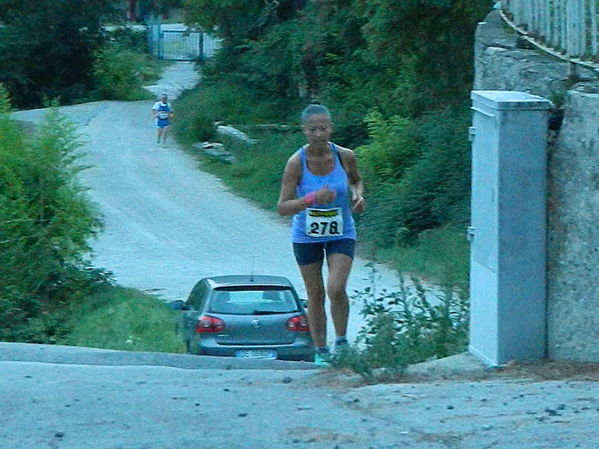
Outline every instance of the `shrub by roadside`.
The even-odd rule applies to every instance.
[[[209,69],[203,68],[204,80],[200,85],[183,93],[174,103],[174,108],[177,112],[177,119],[173,124],[174,133],[182,144],[190,144],[214,138],[216,130],[213,124],[219,122],[230,124],[242,124],[278,123],[285,114],[284,106],[273,104],[272,99],[251,91],[230,81],[216,80],[204,74]]]
[[[118,44],[112,44],[97,51],[93,67],[93,80],[100,98],[110,100],[126,100],[131,101],[149,99],[153,98],[152,94],[142,88],[158,78],[162,67],[159,62],[147,54],[126,48]]]
[[[73,125],[55,109],[51,109],[36,135],[26,135],[8,116],[9,102],[5,92],[0,90],[0,340],[12,341],[52,342],[55,337],[64,333],[62,326],[51,318],[51,314],[63,305],[92,289],[98,280],[87,271],[84,257],[89,251],[88,241],[98,229],[100,224],[96,212],[85,194],[85,188],[79,184],[77,174],[86,167],[78,163],[79,138]]]
[[[427,289],[415,278],[411,278],[411,286],[407,283],[404,277],[400,275],[400,289],[395,292],[376,289],[376,272],[372,270],[371,286],[355,293],[354,298],[363,304],[361,312],[365,319],[366,324],[360,332],[357,345],[346,349],[337,354],[334,360],[335,367],[348,367],[368,380],[373,379],[374,370],[381,368],[391,377],[399,375],[410,365],[431,359],[442,358],[464,351],[468,343],[469,307],[467,298],[459,294],[451,287],[447,287],[442,292],[434,293]]]

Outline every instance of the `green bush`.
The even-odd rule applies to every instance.
[[[392,121],[384,121],[377,115],[370,124],[372,141],[369,145],[358,148],[357,152],[368,189],[369,208],[365,216],[360,218],[360,227],[364,236],[381,246],[396,245],[404,246],[414,244],[420,233],[450,224],[465,224],[469,218],[470,164],[470,147],[466,133],[470,118],[469,109],[465,106],[449,108],[425,115],[418,120],[410,121],[396,118]]]
[[[434,292],[427,289],[415,278],[411,278],[412,286],[408,286],[404,278],[400,276],[400,286],[398,291],[376,290],[376,271],[372,270],[372,285],[355,293],[354,298],[363,304],[362,311],[366,324],[359,334],[357,346],[342,351],[334,361],[337,366],[348,367],[366,378],[372,378],[374,369],[383,368],[391,375],[401,374],[408,365],[418,363],[431,358],[441,358],[464,351],[468,342],[469,308],[467,299],[450,288],[442,292]]]
[[[0,339],[7,340],[35,338],[44,338],[26,330],[28,324],[87,288],[70,282],[86,265],[83,256],[89,251],[88,242],[100,225],[95,212],[78,180],[77,174],[85,168],[79,164],[79,142],[75,127],[53,108],[35,136],[26,137],[5,112],[0,112]],[[5,111],[8,107],[8,99],[1,95],[0,105]],[[70,289],[74,284],[77,291]]]
[[[149,53],[149,42],[148,35],[149,31],[146,29],[142,31],[128,27],[116,27],[110,31],[107,31],[105,36],[112,46],[116,45],[122,48],[128,49],[137,53]]]
[[[416,133],[417,129],[412,120],[404,117],[394,116],[386,120],[379,111],[375,110],[366,116],[371,142],[356,149],[361,171],[364,177],[374,184],[389,179],[400,179],[406,170],[420,153]]]
[[[174,103],[174,109],[177,114],[177,119],[173,123],[173,129],[179,141],[189,144],[214,138],[216,130],[212,123],[220,122],[234,124],[280,123],[281,118],[282,107],[270,97],[244,89],[231,81],[215,81],[211,75],[206,75],[206,80],[196,88],[185,91]]]
[[[214,111],[197,97],[191,93],[197,90],[193,90],[185,93],[175,101],[174,106],[177,115],[173,123],[174,132],[177,138],[181,143],[190,144],[211,140],[216,134]]]
[[[111,0],[78,1],[68,0],[36,0],[35,2],[17,1],[2,1],[0,11],[0,80],[4,83],[11,95],[15,105],[21,108],[42,107],[46,98],[59,99],[62,104],[69,104],[88,97],[92,86],[91,78],[93,55],[105,43],[103,24],[119,15],[119,3]]]
[[[128,49],[120,45],[110,45],[97,52],[93,66],[93,80],[101,98],[109,100],[136,100],[149,99],[154,97],[142,87],[159,77],[160,67],[157,61],[148,55],[137,51]]]
[[[208,141],[214,137],[216,132],[216,127],[214,123],[210,118],[210,117],[202,113],[202,111],[198,111],[191,116],[189,126],[191,128],[187,131],[191,137],[192,136],[195,142],[199,142]]]

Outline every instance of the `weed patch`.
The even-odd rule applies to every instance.
[[[468,337],[469,311],[468,301],[449,287],[441,292],[434,292],[426,288],[415,278],[411,278],[411,286],[402,275],[399,290],[391,292],[384,289],[376,290],[376,273],[373,269],[370,286],[361,291],[357,291],[353,297],[363,304],[361,312],[365,319],[365,325],[359,334],[357,345],[346,349],[336,356],[334,362],[336,366],[349,368],[367,379],[373,378],[374,369],[383,368],[391,375],[402,373],[408,365],[434,358],[441,358],[461,352],[466,348]]]

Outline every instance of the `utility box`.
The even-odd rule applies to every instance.
[[[551,102],[541,97],[514,91],[473,91],[471,97],[473,104],[473,126],[470,130],[472,145],[472,181],[471,226],[468,231],[471,247],[470,290],[471,299],[470,336],[470,352],[491,366],[499,366],[511,360],[531,360],[544,358],[546,354],[546,202],[548,110],[552,107]]]

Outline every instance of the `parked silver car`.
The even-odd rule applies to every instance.
[[[182,312],[177,323],[177,330],[183,334],[189,353],[206,355],[312,361],[314,349],[303,304],[290,281],[284,277],[257,275],[230,275],[210,277],[202,279],[194,286],[186,302],[180,305]]]

